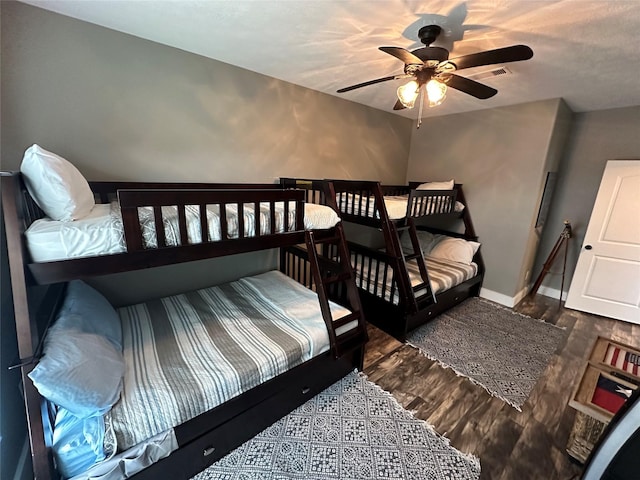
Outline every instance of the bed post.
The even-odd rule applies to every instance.
[[[23,200],[20,194],[20,178],[18,174],[3,174],[1,180],[2,205],[4,217],[11,285],[18,345],[25,408],[28,427],[34,478],[38,480],[45,479],[52,479],[52,458],[44,440],[44,425],[41,412],[42,398],[27,375],[34,368],[36,351],[39,339],[34,311],[30,313],[27,288],[28,272],[25,265],[25,248],[21,239],[24,228],[24,219],[22,205]]]

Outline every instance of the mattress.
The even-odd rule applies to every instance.
[[[425,256],[425,260],[431,288],[434,294],[445,291],[470,279],[477,275],[478,267],[476,263],[467,264],[433,257]],[[373,259],[370,264],[366,258],[362,268],[354,263],[352,258],[356,275],[356,284],[363,289],[397,305],[399,301],[397,287],[392,290],[393,271],[390,265],[386,265],[381,267],[378,273],[378,282],[374,281],[377,267],[377,262]],[[423,283],[416,260],[407,262],[407,269],[412,287]],[[415,292],[416,297],[426,294],[426,288]],[[383,297],[381,292],[386,281]],[[386,276],[384,271],[386,266]]]
[[[336,198],[339,210],[344,213],[373,218],[379,218],[378,212],[375,212],[375,200],[374,196],[362,196],[358,194],[353,194],[345,192],[337,193]],[[406,194],[401,196],[384,196],[384,202],[386,210],[390,220],[400,220],[406,216],[408,199]],[[460,212],[464,209],[464,205],[456,200],[454,208],[456,212]],[[426,202],[433,201],[430,197]]]
[[[226,284],[118,309],[123,328],[123,351],[127,365],[122,395],[109,414],[116,436],[119,450],[123,450],[182,423],[292,368],[329,349],[329,339],[316,294],[280,272],[272,271]],[[349,313],[345,308],[331,303],[333,318],[337,319]],[[337,330],[338,335],[355,327],[357,322],[353,321]]]
[[[113,201],[111,204],[97,204],[87,217],[71,222],[62,222],[44,218],[35,221],[25,232],[27,247],[34,262],[43,262],[122,253],[126,251],[122,220],[118,203]],[[340,220],[336,212],[328,206],[305,203],[304,225],[306,229],[324,229],[334,227]],[[166,245],[171,246],[180,245],[177,210],[175,207],[162,207]],[[157,247],[153,211],[149,206],[138,210],[146,249]],[[284,202],[276,202],[275,229],[276,233],[292,230],[295,224],[295,202],[290,202],[287,220],[285,216]],[[188,240],[190,244],[201,243],[200,218],[198,206],[186,206]],[[209,240],[214,241],[221,239],[219,207],[215,205],[207,206],[208,232]],[[228,238],[238,237],[238,210],[236,205],[227,205],[226,211]],[[243,212],[245,229],[244,237],[255,236],[254,226],[255,210],[252,205],[244,205]],[[260,209],[260,234],[267,234],[271,232],[269,204],[264,202]]]

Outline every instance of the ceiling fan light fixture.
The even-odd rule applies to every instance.
[[[426,89],[429,107],[434,107],[440,105],[444,100],[446,96],[447,88],[446,84],[435,79],[431,79],[426,85]]]
[[[413,108],[419,92],[419,85],[417,81],[411,79],[407,84],[400,86],[397,90],[397,95],[400,102],[407,108]]]
[[[423,26],[417,34],[425,46],[411,51],[401,47],[380,46],[379,50],[403,62],[404,66],[403,74],[388,76],[371,80],[339,89],[336,93],[342,93],[366,86],[403,78],[413,77],[413,81],[397,89],[397,100],[393,106],[394,111],[413,108],[419,94],[428,98],[420,98],[420,110],[426,105],[433,107],[441,104],[444,100],[449,87],[479,99],[488,99],[499,93],[496,89],[475,80],[471,76],[461,76],[455,72],[476,67],[527,60],[533,57],[532,49],[525,45],[516,45],[473,53],[449,59],[449,50],[432,45],[444,29],[436,24]],[[426,84],[426,89],[420,88]]]

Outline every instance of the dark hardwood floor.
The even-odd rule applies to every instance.
[[[593,343],[599,335],[627,344],[638,345],[640,338],[640,325],[635,325],[560,307],[557,299],[537,295],[532,299],[524,299],[514,310],[534,318],[539,318],[567,329],[566,340],[557,350],[520,412],[473,383],[423,356],[413,347],[400,343],[377,328],[370,326],[370,337],[365,358],[364,371],[372,381],[391,393],[406,408],[435,427],[436,431],[450,439],[452,445],[463,452],[473,454],[481,460],[482,480],[567,480],[580,478],[582,467],[566,454],[567,441],[573,425],[575,410],[567,404],[580,377]]]

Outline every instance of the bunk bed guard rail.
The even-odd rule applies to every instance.
[[[256,236],[281,234],[285,232],[299,232],[304,230],[304,192],[288,190],[242,190],[242,201],[238,201],[238,190],[170,190],[119,190],[118,195],[128,253],[146,249],[144,234],[140,219],[140,209],[146,207],[153,210],[152,228],[158,248],[167,247],[163,207],[176,207],[178,232],[180,245],[189,245],[187,217],[194,214],[198,217],[199,243],[209,243],[226,240],[232,237],[240,239]],[[231,232],[228,221],[229,209],[237,212],[235,230]],[[278,215],[282,216],[282,231],[277,231]],[[211,232],[219,230],[219,238],[212,238]],[[251,215],[245,215],[245,207]],[[277,208],[278,204],[281,208],[280,214]],[[211,216],[212,208],[215,213]]]

